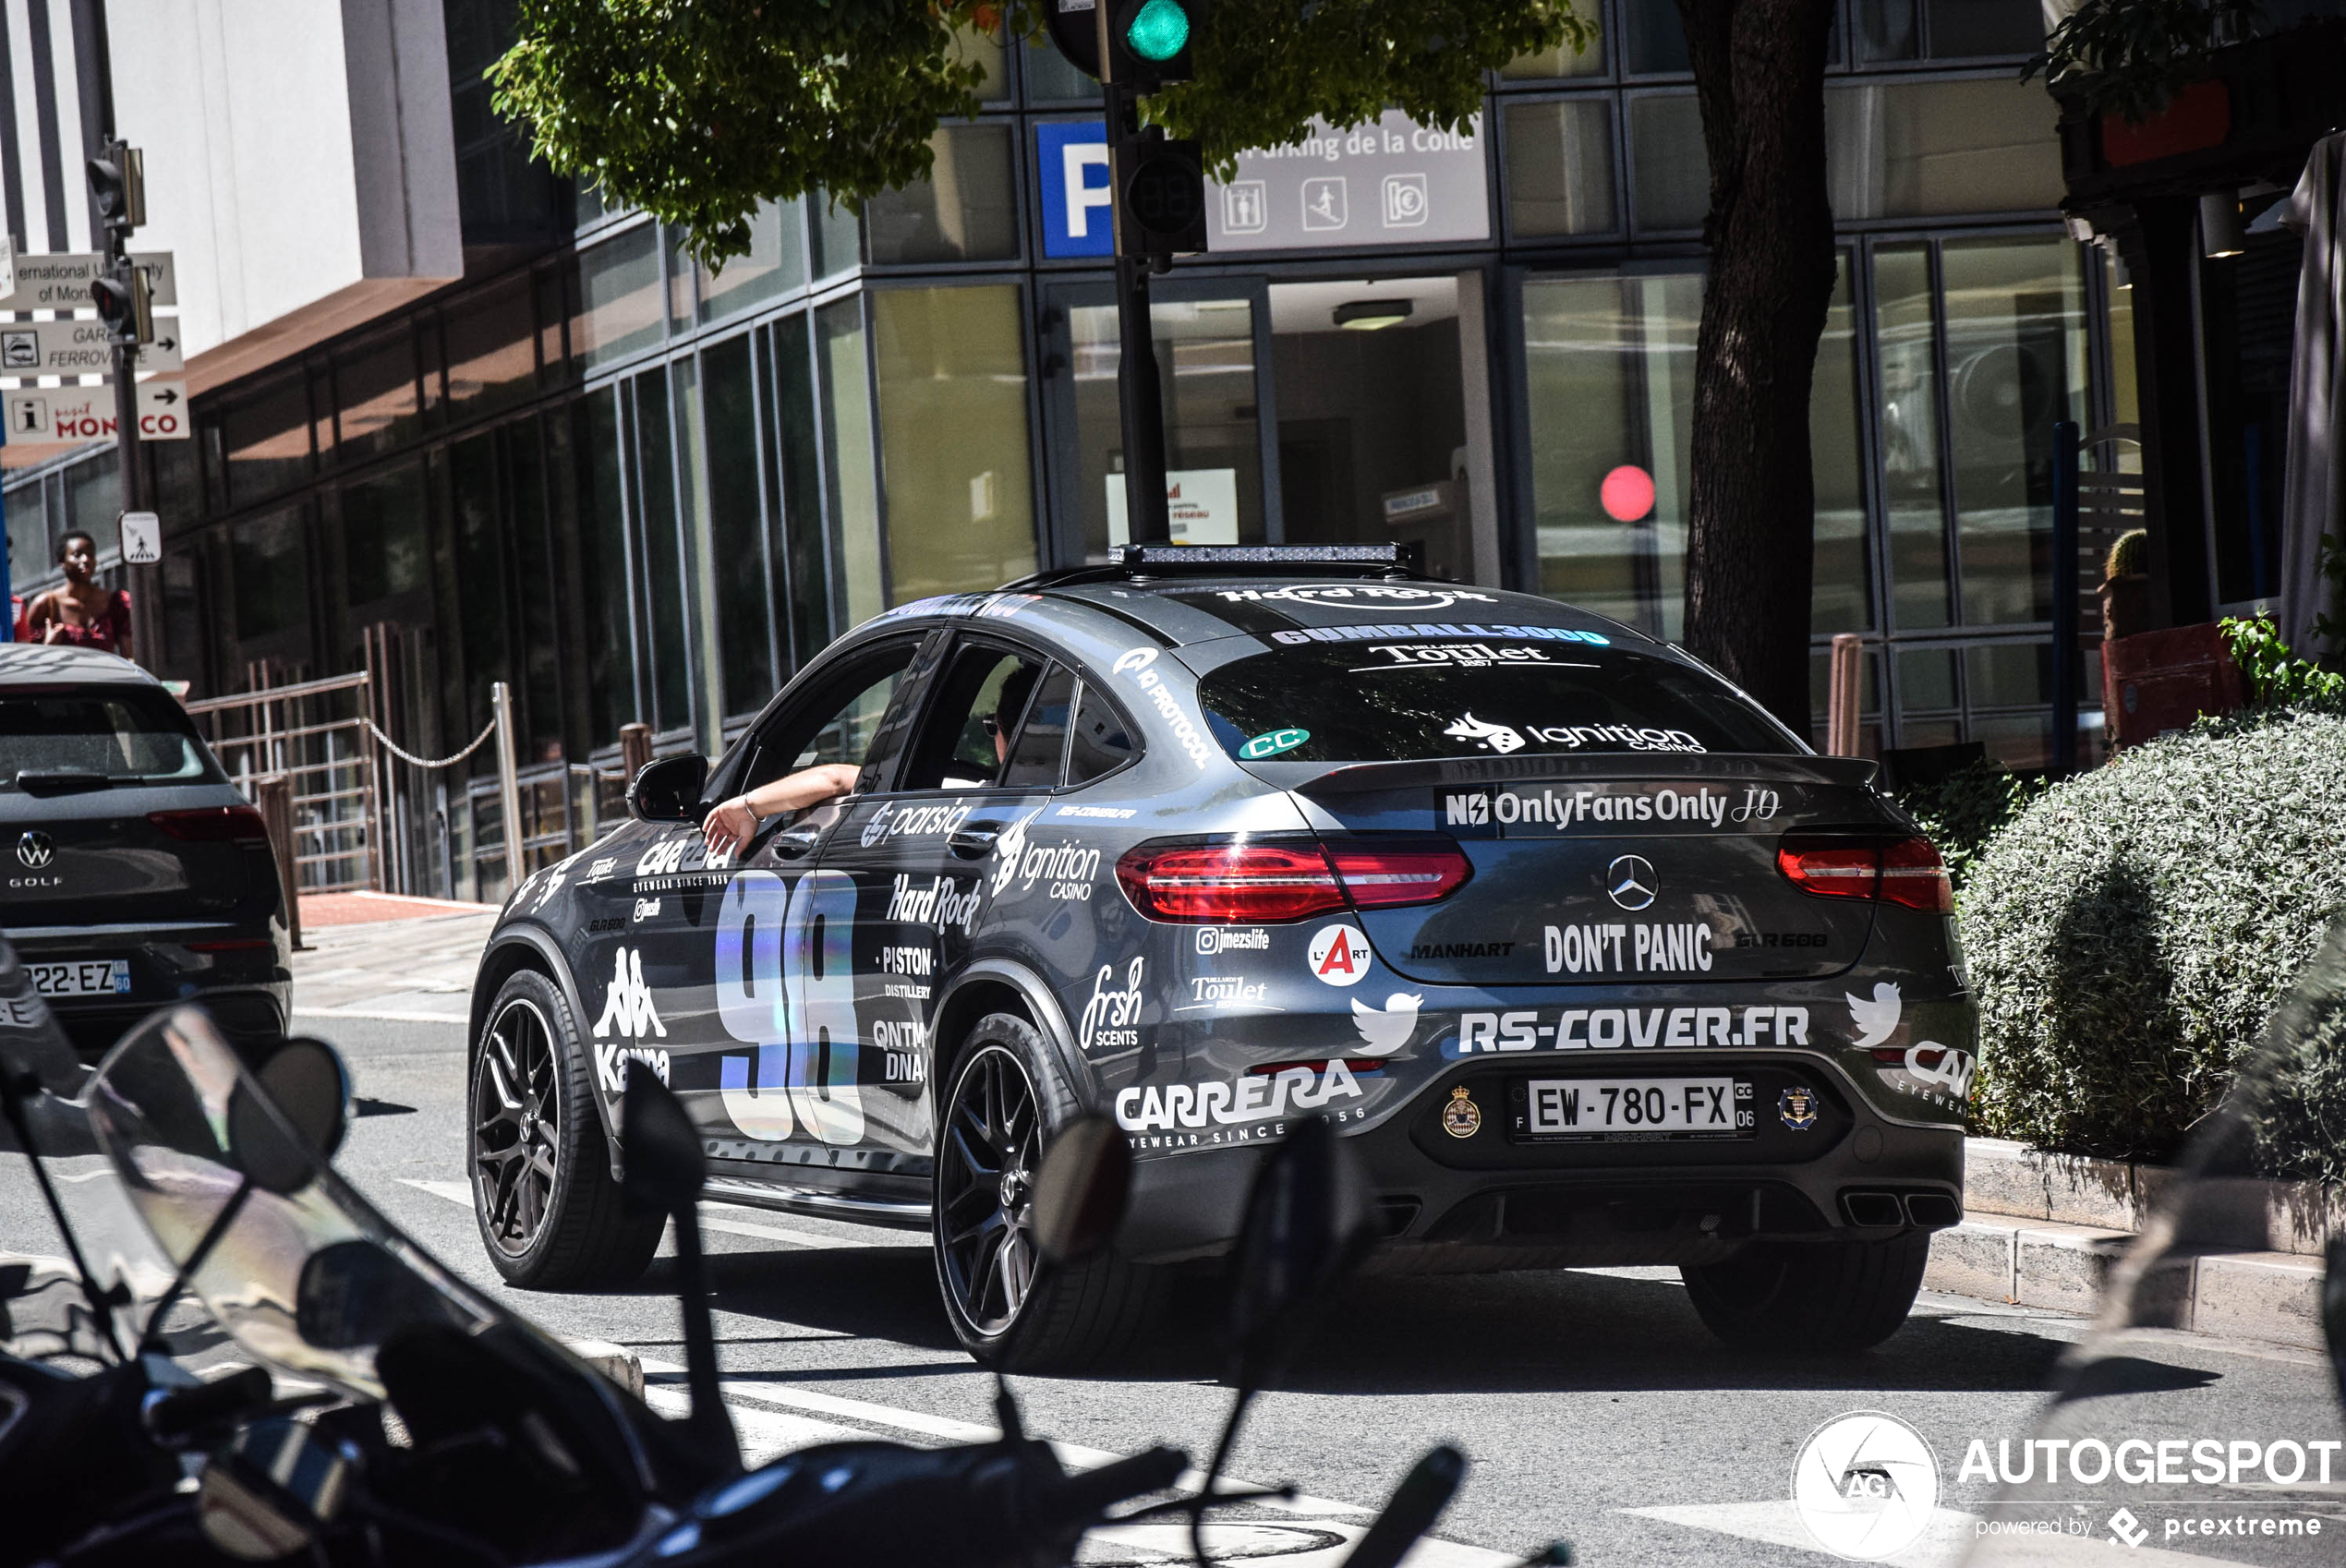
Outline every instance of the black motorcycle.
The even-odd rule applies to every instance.
[[[99,1369],[73,1376],[42,1360],[0,1357],[0,1491],[19,1499],[0,1558],[79,1565],[156,1561],[708,1565],[757,1562],[1066,1564],[1089,1528],[1184,1514],[1201,1562],[1208,1511],[1289,1494],[1218,1485],[1246,1402],[1364,1248],[1370,1229],[1362,1187],[1328,1124],[1307,1121],[1263,1164],[1232,1280],[1239,1393],[1203,1487],[1175,1491],[1188,1456],[1167,1447],[1076,1472],[1024,1430],[1008,1384],[998,1387],[998,1440],[926,1450],[877,1441],[821,1444],[745,1472],[719,1385],[695,1205],[705,1178],[700,1143],[679,1103],[648,1071],[631,1073],[623,1101],[624,1196],[674,1219],[691,1412],[671,1421],[441,1265],[333,1173],[349,1080],[330,1047],[296,1039],[249,1067],[193,1006],[159,1012],[123,1039],[86,1084],[63,1042],[11,1024],[7,960],[0,960],[0,1066],[8,1123],[29,1153],[79,1122],[58,1099],[76,1091],[90,1137],[175,1274],[151,1303],[91,1272],[39,1158],[30,1161],[67,1243],[75,1275],[41,1281],[48,1296],[69,1295],[56,1344]],[[1095,1118],[1071,1125],[1035,1171],[1025,1212],[1045,1267],[1072,1267],[1106,1244],[1122,1212],[1131,1156],[1114,1127]],[[1445,1446],[1421,1460],[1347,1559],[1352,1568],[1390,1568],[1442,1513],[1464,1471],[1464,1458]],[[313,1390],[287,1398],[260,1366],[206,1383],[174,1364],[158,1327],[182,1293],[192,1295],[244,1351]],[[1561,1544],[1530,1561],[1569,1561]]]

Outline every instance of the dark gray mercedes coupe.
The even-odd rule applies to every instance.
[[[1303,1116],[1329,1117],[1360,1157],[1385,1238],[1372,1267],[1433,1271],[1675,1263],[1705,1322],[1736,1345],[1854,1349],[1893,1333],[1916,1297],[1931,1231],[1958,1223],[1975,1024],[1940,855],[1875,784],[1872,762],[1818,755],[1728,682],[1678,648],[1549,599],[1419,579],[1388,546],[1286,549],[1155,547],[983,594],[909,603],[848,633],[797,675],[720,761],[664,757],[637,776],[625,826],[514,889],[484,957],[472,1000],[472,1182],[482,1236],[508,1279],[549,1287],[628,1279],[650,1260],[659,1224],[624,1212],[613,1175],[624,1064],[650,1065],[691,1109],[726,1200],[930,1231],[946,1309],[963,1345],[986,1361],[1070,1365],[1113,1357],[1132,1341],[1167,1273],[1227,1251],[1259,1155]],[[1115,1250],[1079,1268],[1038,1271],[1027,1209],[1039,1146],[1084,1111],[1112,1116],[1136,1156],[1131,1208]],[[763,824],[739,852],[711,854],[699,826],[712,805],[817,762],[861,768],[853,793]]]

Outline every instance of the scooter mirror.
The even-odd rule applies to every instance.
[[[272,1115],[270,1099],[250,1079],[239,1079],[230,1096],[227,1114],[228,1155],[254,1188],[283,1196],[298,1192],[312,1183],[322,1162],[303,1141],[307,1134],[295,1130],[282,1114]]]
[[[1264,1161],[1252,1184],[1236,1250],[1231,1328],[1242,1364],[1259,1372],[1276,1356],[1293,1323],[1341,1282],[1362,1254],[1371,1236],[1365,1186],[1355,1160],[1324,1116],[1304,1119]]]
[[[1061,1131],[1042,1158],[1034,1179],[1029,1213],[1035,1243],[1045,1258],[1060,1264],[1079,1263],[1107,1244],[1124,1215],[1130,1193],[1132,1159],[1124,1135],[1106,1117],[1091,1115],[1072,1122]]]
[[[622,1107],[622,1137],[624,1193],[642,1209],[673,1214],[690,1211],[696,1202],[706,1181],[706,1161],[700,1140],[680,1101],[653,1070],[641,1061],[630,1061]]]
[[[283,1042],[262,1063],[255,1075],[287,1122],[321,1162],[331,1162],[346,1134],[351,1080],[342,1058],[333,1046],[313,1038],[295,1037]]]

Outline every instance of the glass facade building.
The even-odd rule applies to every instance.
[[[990,72],[984,113],[937,131],[932,177],[852,212],[812,199],[760,212],[751,252],[712,273],[653,220],[569,199],[486,119],[477,80],[497,36],[450,4],[468,277],[424,303],[198,399],[195,440],[147,447],[166,535],[161,669],[205,697],[375,663],[401,745],[442,756],[486,724],[492,680],[514,691],[534,858],[574,848],[610,809],[620,727],[641,720],[662,749],[715,749],[830,637],[890,605],[1100,556],[1122,535],[1116,324],[1105,257],[1065,254],[1067,137],[1097,118],[1097,89],[1046,51],[971,44]],[[1590,53],[1520,61],[1494,78],[1470,148],[1482,182],[1481,237],[1409,240],[1405,189],[1385,181],[1385,219],[1253,252],[1225,244],[1158,281],[1155,316],[1179,519],[1190,538],[1289,542],[1414,538],[1452,575],[1556,595],[1671,637],[1681,624],[1687,455],[1707,172],[1674,0],[1607,0]],[[2132,416],[2129,314],[2097,251],[2064,236],[2052,100],[2014,70],[2041,42],[2036,0],[1845,0],[1833,42],[1827,126],[1841,271],[1815,381],[1817,694],[1832,633],[1866,638],[1868,749],[1975,740],[2014,766],[2040,766],[2048,750],[2051,423],[2097,428]],[[6,517],[21,593],[71,526],[112,541],[118,487],[111,448],[8,473]],[[409,832],[414,891],[497,896],[493,766],[485,752],[441,781]],[[1652,502],[1621,521],[1604,504],[1606,477],[1626,465],[1651,481]]]

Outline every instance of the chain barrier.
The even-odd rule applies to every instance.
[[[370,718],[365,720],[367,729],[377,742],[396,757],[414,766],[429,769],[443,768],[463,761],[475,753],[494,735],[497,726],[493,719],[476,740],[461,751],[447,758],[435,760],[420,757],[401,749]]]

